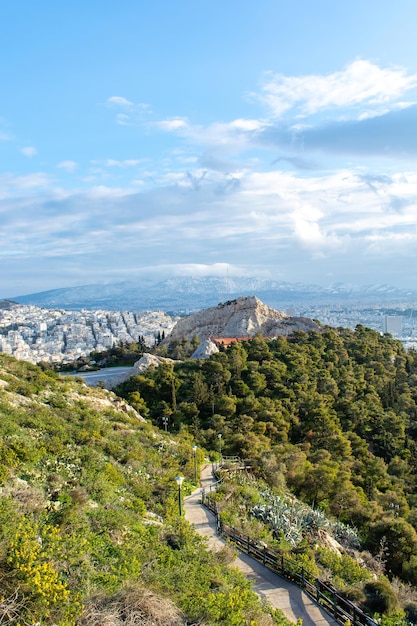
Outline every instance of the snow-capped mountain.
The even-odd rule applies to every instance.
[[[149,280],[87,285],[53,290],[14,297],[14,301],[23,304],[31,304],[47,308],[125,310],[135,311],[159,309],[165,311],[187,313],[209,307],[238,297],[255,295],[266,304],[279,310],[295,304],[324,304],[367,303],[378,303],[382,304],[417,301],[417,294],[416,290],[400,289],[389,285],[375,284],[360,287],[344,283],[334,283],[325,287],[300,283],[290,283],[253,277],[170,277],[163,281],[153,281]]]

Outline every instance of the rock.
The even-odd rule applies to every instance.
[[[219,349],[215,343],[209,339],[207,339],[200,344],[195,351],[191,356],[191,359],[202,359],[210,357],[213,353],[219,352]]]
[[[163,363],[169,363],[174,364],[179,361],[168,358],[158,356],[148,353],[144,353],[142,357],[134,364],[132,374],[130,375],[135,375],[140,374],[147,370],[149,367],[153,367],[157,368]]]
[[[156,356],[149,353],[144,353],[142,357],[137,361],[134,364],[133,368],[129,371],[117,375],[112,378],[109,378],[104,381],[104,388],[108,389],[112,389],[129,378],[142,373],[150,367],[159,367],[164,362],[175,364],[177,361],[163,357]]]
[[[191,340],[196,334],[202,343],[211,338],[231,337],[246,338],[259,333],[269,338],[281,335],[286,336],[299,329],[306,332],[320,330],[320,326],[309,318],[293,317],[273,309],[263,303],[255,296],[240,298],[220,304],[216,307],[205,309],[178,321],[164,343],[169,343],[174,340],[180,340],[184,338]]]

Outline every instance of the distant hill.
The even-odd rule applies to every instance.
[[[84,309],[126,310],[135,311],[160,309],[168,312],[187,313],[218,305],[218,303],[244,296],[255,295],[269,306],[281,310],[293,304],[314,304],[375,303],[388,304],[417,300],[417,290],[400,289],[387,285],[377,284],[359,287],[342,283],[331,284],[325,287],[250,277],[186,277],[182,276],[160,281],[147,280],[122,282],[105,284],[93,284],[52,290],[15,297],[14,301],[23,304],[30,304],[48,308],[62,308],[74,310]]]
[[[10,310],[15,308],[19,306],[19,304],[13,301],[9,300],[0,300],[0,310]]]
[[[319,325],[308,318],[298,317],[292,317],[282,312],[275,310],[261,302],[256,296],[243,297],[220,304],[216,307],[205,309],[187,317],[180,319],[174,327],[166,341],[180,340],[185,337],[190,340],[196,335],[201,341],[214,337],[249,337],[259,333],[267,337],[286,336],[296,330],[310,331],[319,329]]]

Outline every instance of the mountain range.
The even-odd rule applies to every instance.
[[[116,282],[104,284],[94,284],[51,290],[14,297],[13,301],[22,304],[29,304],[47,308],[124,310],[139,311],[157,309],[175,313],[186,313],[217,305],[218,303],[244,296],[255,295],[266,304],[280,310],[291,305],[302,304],[338,304],[353,303],[381,304],[408,303],[417,300],[417,291],[383,284],[373,284],[360,287],[344,283],[331,284],[325,287],[300,283],[291,283],[254,277],[236,277],[230,278],[214,276],[201,277],[179,276],[160,281],[150,280]]]

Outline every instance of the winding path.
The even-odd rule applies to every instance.
[[[239,568],[252,583],[253,590],[260,596],[265,599],[275,608],[281,609],[287,618],[293,622],[301,618],[303,626],[337,626],[337,622],[315,603],[296,585],[275,573],[245,554],[239,552],[233,565]],[[225,545],[225,541],[216,534],[216,521],[214,515],[201,505],[201,492],[202,488],[208,489],[215,481],[212,475],[211,465],[207,465],[202,469],[200,487],[184,499],[185,517],[196,529],[199,534],[208,538],[208,546],[215,551],[220,549]]]

